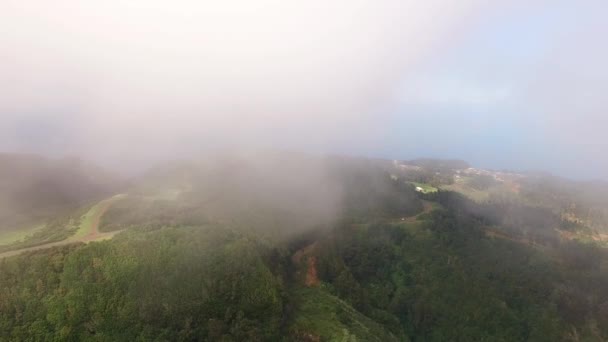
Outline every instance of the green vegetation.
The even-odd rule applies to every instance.
[[[422,193],[430,193],[437,192],[438,190],[437,188],[432,186],[428,184],[421,183],[415,182],[408,182],[411,184],[415,186],[416,188],[420,188]]]
[[[130,341],[156,339],[169,340],[271,340],[278,337],[282,309],[281,284],[262,260],[269,251],[259,247],[254,242],[227,229],[216,227],[198,227],[194,228],[166,229],[125,234],[115,240],[30,253],[24,257],[5,259],[0,265],[0,286],[8,295],[0,298],[0,340],[27,340],[33,337],[45,340],[93,340]]]
[[[506,256],[513,258],[511,248],[516,246],[505,246],[503,241],[490,241],[472,234],[459,237],[455,240],[445,240],[434,231],[431,236],[411,234],[398,227],[376,226],[363,233],[355,233],[349,229],[338,235],[333,243],[335,250],[325,246],[321,259],[321,277],[335,288],[336,292],[361,312],[390,328],[394,334],[408,336],[414,340],[500,340],[509,341],[530,339],[552,341],[558,340],[561,332],[558,328],[559,317],[552,309],[550,304],[533,309],[546,297],[538,297],[538,293],[551,293],[549,289],[538,289],[533,286],[546,275],[536,273],[520,261],[529,258],[528,254],[521,254],[522,259],[502,261]],[[483,248],[470,255],[472,246],[478,244]],[[522,307],[515,303],[519,298],[529,302]],[[517,284],[528,283],[524,289],[518,289]]]
[[[112,204],[101,218],[99,232],[112,232],[144,225],[196,225],[208,223],[209,221],[205,212],[205,208],[196,205],[197,201],[193,200],[192,202],[186,199],[178,201],[173,200],[159,199],[153,196],[143,196],[131,195],[115,198]]]
[[[80,224],[80,215],[84,211],[80,210],[66,216],[61,216],[48,222],[45,226],[37,230],[32,234],[27,236],[23,239],[4,245],[0,245],[0,253],[33,247],[62,241],[67,239],[77,231]]]
[[[316,338],[327,341],[376,341],[380,342],[401,341],[407,341],[407,339],[399,339],[385,329],[378,323],[363,315],[346,302],[331,294],[323,288],[299,288],[290,294],[297,302],[298,311],[291,328],[291,334],[303,340]]]
[[[113,234],[99,234],[98,229],[99,223],[108,208],[115,202],[123,198],[125,195],[117,195],[102,201],[94,205],[86,211],[82,209],[74,212],[68,216],[57,219],[50,222],[44,227],[37,227],[32,234],[27,235],[23,238],[4,245],[0,245],[0,253],[12,251],[27,250],[36,247],[42,247],[46,246],[50,247],[68,243],[81,242],[87,242],[105,239],[113,236]],[[19,231],[19,233],[25,234],[28,231]]]
[[[115,203],[119,201],[125,197],[124,195],[116,195],[108,199],[102,201],[96,204],[89,209],[86,214],[83,215],[80,220],[80,224],[77,231],[70,239],[74,241],[78,241],[88,236],[96,233],[99,225],[103,217],[108,209]]]
[[[42,225],[35,226],[35,225],[28,228],[16,229],[17,230],[1,231],[0,234],[0,245],[5,245],[21,241],[26,239],[36,232],[45,227]]]
[[[80,223],[77,230],[73,236],[74,239],[84,238],[83,237],[91,233],[93,229],[95,221],[95,218],[99,216],[100,212],[103,210],[104,204],[101,202],[90,208],[80,219]]]
[[[514,192],[507,184],[484,178],[473,184],[470,177],[456,184],[489,195],[476,201],[458,192],[444,191],[447,182],[436,186],[414,180],[392,168],[392,163],[334,157],[324,161],[328,178],[301,179],[294,170],[291,162],[271,163],[270,171],[259,172],[242,164],[215,168],[186,163],[160,168],[133,183],[124,196],[116,196],[55,219],[26,239],[2,247],[7,248],[63,240],[66,244],[0,259],[0,341],[53,340],[150,341],[603,341],[608,339],[608,255],[598,230],[604,225],[601,197],[572,196],[572,190],[532,182]],[[436,172],[448,172],[440,162],[441,171],[416,169],[416,178],[429,171],[438,183]],[[330,197],[329,184],[336,186],[341,196],[337,202]],[[111,240],[82,243],[100,236],[115,236]],[[423,185],[434,191],[415,192],[415,187]]]

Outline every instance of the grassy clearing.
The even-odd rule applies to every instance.
[[[0,259],[6,257],[19,254],[26,251],[42,249],[78,242],[86,242],[106,240],[111,238],[120,231],[105,233],[99,233],[98,228],[101,217],[114,202],[121,199],[126,195],[117,195],[102,201],[92,207],[78,220],[71,218],[67,220],[44,226],[22,241],[18,241],[4,246],[0,245]],[[46,230],[51,232],[47,234]],[[42,236],[37,236],[43,234]]]
[[[90,235],[95,234],[98,228],[101,217],[113,203],[125,197],[125,195],[117,195],[102,201],[93,206],[86,214],[82,216],[79,227],[75,234],[69,239],[72,241],[79,241]]]
[[[26,239],[38,231],[45,227],[45,225],[39,225],[26,228],[14,230],[0,232],[0,245],[5,245],[20,241],[22,241]]]
[[[105,201],[100,202],[92,207],[86,214],[82,216],[80,225],[78,229],[75,234],[70,238],[73,240],[78,240],[86,236],[92,232],[94,228],[94,224],[95,218],[99,216],[101,210],[105,207],[105,202],[108,200],[103,200]]]
[[[422,189],[421,193],[430,193],[437,192],[438,190],[437,188],[432,186],[428,184],[415,182],[408,182],[411,184]]]

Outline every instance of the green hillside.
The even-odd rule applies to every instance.
[[[519,181],[519,192],[507,196],[510,187],[481,201],[444,188],[450,184],[435,184],[437,192],[418,192],[410,182],[422,182],[423,168],[410,175],[386,161],[337,157],[319,158],[295,155],[277,155],[266,161],[234,160],[169,164],[155,168],[121,189],[124,195],[109,197],[55,219],[58,227],[72,227],[70,238],[61,243],[0,259],[0,341],[38,340],[167,341],[602,341],[608,339],[608,251],[600,241],[572,238],[585,229],[599,229],[601,216],[590,216],[571,227],[574,219],[563,215],[556,203],[565,197],[575,204],[587,198],[563,191],[553,194],[554,185],[542,187],[531,179]],[[487,192],[505,186],[484,180],[463,185]],[[85,239],[96,226],[95,236],[109,235],[107,240]],[[540,204],[532,200],[544,192],[547,199]],[[428,184],[439,181],[434,171]],[[598,198],[588,202],[601,209]],[[74,232],[84,228],[80,241]]]

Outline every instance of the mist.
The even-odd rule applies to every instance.
[[[442,1],[418,2],[384,1],[286,2],[260,1],[197,2],[187,1],[171,4],[161,1],[109,1],[102,4],[94,2],[61,1],[50,4],[16,1],[4,2],[2,6],[2,78],[0,99],[4,133],[3,149],[37,149],[52,153],[86,154],[95,158],[141,158],[182,156],[209,149],[251,147],[294,147],[327,151],[341,143],[376,136],[369,129],[380,109],[387,104],[390,89],[417,60],[424,58],[443,37],[459,27],[476,5],[470,1],[450,5]]]
[[[528,169],[545,169],[565,176],[605,178],[608,162],[601,156],[607,142],[601,130],[606,102],[599,94],[606,83],[605,50],[596,39],[608,30],[597,14],[606,9],[602,2],[589,0],[577,4],[538,2],[530,5],[524,2],[438,1],[237,1],[218,2],[108,1],[103,2],[62,0],[49,3],[10,0],[0,4],[0,151],[33,152],[56,156],[74,155],[124,169],[139,169],[161,160],[199,156],[202,152],[248,149],[271,149],[348,154],[401,159],[419,157],[462,158],[484,167]]]
[[[608,66],[608,0],[521,0],[172,0],[0,0],[0,341],[395,341],[608,341]]]

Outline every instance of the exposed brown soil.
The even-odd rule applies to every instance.
[[[84,243],[111,236],[115,234],[115,232],[107,233],[103,233],[99,231],[99,227],[101,220],[102,216],[105,214],[112,204],[114,200],[110,199],[106,200],[93,218],[92,224],[92,228],[90,233],[78,240]]]
[[[318,278],[317,271],[317,260],[315,256],[309,256],[307,259],[307,271],[306,275],[305,284],[308,287],[313,287],[318,286],[320,282]]]
[[[316,256],[313,255],[317,245],[317,242],[315,242],[299,250],[292,256],[292,261],[294,265],[298,270],[296,273],[301,280],[302,275],[302,271],[306,271],[304,278],[304,284],[308,287],[318,286],[320,283],[317,272],[317,261]]]

